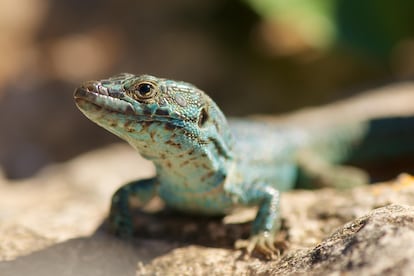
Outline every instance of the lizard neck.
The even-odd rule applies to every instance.
[[[157,177],[164,188],[182,192],[199,193],[203,193],[209,191],[222,184],[228,173],[229,168],[233,162],[233,155],[231,151],[231,146],[232,139],[224,140],[219,136],[214,136],[212,132],[209,137],[202,143],[198,140],[194,140],[194,143],[183,142],[183,137],[187,135],[184,130],[179,128],[166,130],[161,122],[159,125],[153,122],[146,127],[141,124],[137,125],[135,129],[140,131],[136,132],[137,137],[132,137],[132,139],[126,139],[143,157],[153,162],[155,165],[157,173]],[[166,131],[159,131],[163,128]]]

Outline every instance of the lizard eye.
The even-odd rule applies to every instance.
[[[139,83],[135,90],[138,96],[139,97],[145,99],[152,97],[155,92],[154,85],[150,83],[146,82]]]

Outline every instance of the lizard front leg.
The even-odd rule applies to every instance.
[[[278,253],[278,249],[274,246],[275,240],[275,233],[281,228],[281,221],[279,208],[280,202],[280,194],[278,190],[269,185],[262,183],[258,183],[249,188],[246,193],[248,197],[245,202],[248,205],[259,205],[259,209],[255,219],[252,224],[251,235],[248,241],[237,241],[236,247],[241,248],[246,248],[247,253],[250,254],[255,250],[256,250],[268,257],[274,256],[275,253]]]
[[[131,182],[119,188],[115,193],[112,198],[110,211],[109,218],[109,222],[111,231],[117,235],[123,237],[129,237],[133,235],[134,228],[132,215],[130,207],[129,200],[133,197],[137,198],[140,204],[144,205],[150,201],[157,193],[158,187],[158,182],[156,178],[150,178]]]

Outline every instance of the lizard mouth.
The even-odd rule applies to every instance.
[[[87,110],[91,105],[98,109],[102,108],[108,111],[132,115],[136,114],[135,110],[131,103],[116,97],[109,95],[106,89],[103,89],[99,84],[93,83],[87,83],[81,87],[77,88],[74,93],[74,98],[77,106],[82,110]]]

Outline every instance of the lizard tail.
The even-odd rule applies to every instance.
[[[369,162],[373,160],[384,160],[401,156],[414,156],[414,116],[412,117],[395,117],[374,119],[365,123],[365,133],[359,140],[354,142],[347,161],[353,163],[360,163]]]
[[[374,119],[359,123],[341,125],[341,124],[326,128],[321,131],[313,131],[311,135],[311,148],[320,158],[324,159],[330,163],[342,164],[346,164],[362,168],[368,172],[371,176],[371,181],[378,181],[392,178],[401,172],[414,173],[414,116],[408,117],[390,117]]]
[[[365,134],[351,144],[351,149],[345,162],[365,169],[371,176],[371,181],[381,181],[393,178],[401,172],[414,173],[414,117],[392,117],[388,118],[374,119],[365,123]]]

